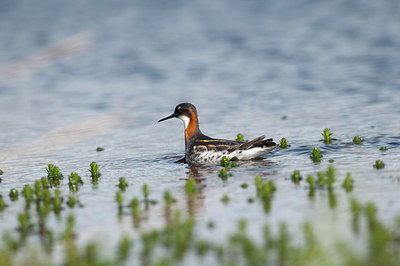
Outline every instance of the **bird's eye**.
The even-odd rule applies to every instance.
[[[182,112],[182,108],[180,107],[178,107],[177,110],[180,114]]]

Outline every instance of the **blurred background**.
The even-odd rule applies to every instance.
[[[84,117],[119,109],[128,116],[123,118],[127,126],[151,124],[172,111],[176,104],[188,100],[198,107],[201,121],[219,120],[217,124],[210,123],[211,134],[234,132],[252,123],[253,116],[279,118],[284,115],[301,119],[301,124],[306,125],[305,116],[323,121],[340,119],[346,123],[354,121],[353,113],[368,110],[368,116],[363,123],[378,115],[376,122],[380,121],[379,113],[384,112],[383,116],[399,114],[400,54],[400,5],[398,0],[370,1],[319,1],[307,0],[285,1],[182,1],[178,0],[122,1],[96,1],[86,0],[62,2],[47,1],[43,2],[1,0],[0,6],[0,123],[1,129],[0,148],[32,138],[53,128],[78,121]],[[227,123],[227,131],[217,129],[220,121],[235,120]],[[341,111],[342,117],[334,117]]]

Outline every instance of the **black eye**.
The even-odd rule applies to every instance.
[[[177,113],[181,114],[182,112],[182,107],[177,107]]]

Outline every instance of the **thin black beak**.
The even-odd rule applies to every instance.
[[[174,114],[172,114],[169,116],[159,120],[158,122],[160,122],[173,118],[178,117]]]

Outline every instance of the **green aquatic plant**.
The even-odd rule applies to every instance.
[[[243,142],[244,142],[244,136],[240,133],[238,133],[237,136],[236,141]]]
[[[343,182],[342,186],[345,190],[348,193],[352,191],[353,187],[354,180],[351,177],[351,173],[347,173],[346,176],[346,177]]]
[[[58,186],[60,185],[60,181],[63,179],[63,175],[60,170],[56,165],[52,164],[48,164],[48,166],[46,169],[48,176],[47,177],[51,186]]]
[[[130,254],[130,252],[129,252],[133,244],[133,242],[128,235],[123,235],[118,245],[118,255],[116,260],[116,264],[118,265],[122,265],[123,262],[127,261],[128,258]]]
[[[75,172],[70,172],[72,173],[68,176],[69,184],[70,191],[71,191],[75,192],[79,190],[79,185],[83,185],[83,182],[81,177]]]
[[[361,144],[363,142],[363,138],[362,140],[359,136],[355,136],[353,139],[353,143],[357,144]]]
[[[0,169],[0,176],[4,174],[4,171]]]
[[[326,173],[327,179],[326,178],[326,183],[328,186],[328,188],[332,188],[333,184],[336,180],[335,178],[336,174],[336,171],[334,167],[333,166],[329,166]]]
[[[294,171],[291,176],[291,180],[297,185],[301,182],[299,181],[303,178],[300,175],[300,171],[298,170],[294,170]]]
[[[171,191],[165,191],[163,196],[165,204],[168,206],[170,206],[174,201],[174,200],[170,192]]]
[[[310,157],[315,163],[320,162],[320,161],[323,156],[321,153],[319,148],[318,147],[314,147],[312,151],[312,155],[311,153]]]
[[[4,210],[7,206],[1,194],[0,195],[0,212]]]
[[[46,177],[43,177],[42,179],[41,177],[40,184],[43,189],[49,189],[50,187],[50,185],[48,179]]]
[[[96,150],[98,152],[104,151],[104,148],[102,147],[97,147]]]
[[[229,176],[233,176],[232,175],[227,168],[222,168],[224,169],[221,169],[218,176],[223,180],[225,180],[223,181],[227,180]]]
[[[262,187],[263,181],[260,175],[256,175],[255,178],[255,184],[257,191],[257,193],[261,193],[261,189]]]
[[[90,165],[89,173],[90,172],[91,173],[92,181],[93,184],[97,184],[100,176],[101,175],[100,170],[100,169],[97,163],[93,161]]]
[[[320,187],[326,186],[324,185],[326,184],[325,173],[323,172],[318,172],[317,174],[318,180],[317,182]]]
[[[223,194],[223,197],[221,199],[222,202],[226,204],[230,201],[230,200],[229,196],[225,194],[224,196]]]
[[[387,151],[388,150],[387,147],[383,147],[385,146],[379,148],[381,149],[378,150],[383,151]]]
[[[147,184],[144,184],[142,187],[143,197],[144,195],[145,200],[148,200],[149,193],[149,189]]]
[[[227,168],[225,167],[229,167],[230,160],[225,156],[223,156],[223,158],[221,160],[221,166]]]
[[[329,128],[325,128],[323,131],[322,135],[324,139],[324,143],[327,144],[331,144],[333,139],[332,140],[331,135],[334,133],[331,133]]]
[[[241,188],[246,189],[248,188],[248,184],[246,183],[242,183],[241,186]]]
[[[228,168],[237,167],[238,165],[238,164],[234,162],[233,162],[228,158],[226,156],[223,156],[222,160],[221,158],[221,166],[227,168],[228,171],[230,169]]]
[[[350,197],[350,208],[352,216],[352,228],[355,233],[359,233],[360,216],[362,213],[363,208],[362,206],[356,198],[352,197],[351,199]]]
[[[125,191],[126,189],[127,186],[128,188],[128,183],[126,183],[125,178],[121,177],[120,179],[119,177],[119,183],[118,188],[119,186],[120,190]]]
[[[54,211],[57,215],[61,212],[62,206],[63,197],[62,199],[61,194],[61,193],[59,189],[56,189],[54,193],[53,201]]]
[[[28,212],[18,213],[18,225],[17,230],[18,230],[20,234],[20,238],[22,242],[24,242],[32,229],[33,229],[33,225],[30,219],[30,216]]]
[[[13,188],[10,190],[9,196],[12,201],[14,201],[18,200],[19,193],[17,189]]]
[[[316,187],[316,182],[313,175],[312,174],[308,174],[310,175],[307,175],[307,179],[306,180],[309,185],[310,190],[314,190]]]
[[[276,190],[276,189],[275,185],[273,181],[264,182],[258,174],[255,178],[255,183],[257,190],[257,197],[259,197],[262,201],[264,208],[265,212],[269,212],[270,210],[271,200],[273,195]]]
[[[139,207],[140,203],[138,198],[134,197],[136,198],[133,198],[130,204],[132,217],[133,217],[134,225],[135,229],[136,228],[140,226],[140,211]]]
[[[374,167],[377,169],[383,169],[385,166],[384,162],[380,160],[376,160]]]
[[[30,204],[33,199],[34,194],[32,188],[31,189],[30,185],[25,185],[22,191],[22,195],[24,196],[26,204],[26,208],[28,209],[30,208]]]
[[[74,208],[76,204],[76,200],[74,196],[73,195],[69,195],[68,198],[67,204],[70,208]]]
[[[123,194],[121,190],[118,190],[116,193],[116,201],[118,205],[118,207],[122,209],[123,205]]]
[[[279,147],[283,149],[285,149],[291,146],[289,145],[286,138],[282,138],[280,141],[280,143]]]
[[[306,180],[309,185],[309,192],[308,196],[312,199],[314,198],[315,194],[316,182],[313,175],[312,174],[308,174],[310,175],[307,175],[307,179]]]
[[[189,195],[194,195],[196,191],[196,180],[193,178],[191,177],[187,179],[185,186],[186,194]]]

